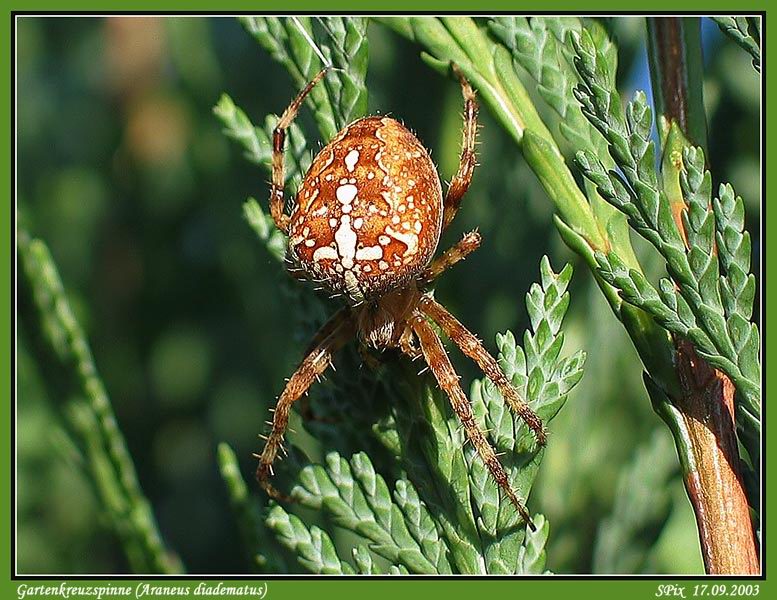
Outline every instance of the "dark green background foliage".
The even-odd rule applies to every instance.
[[[18,28],[18,174],[20,219],[49,244],[77,316],[84,328],[162,533],[193,573],[243,573],[250,568],[217,466],[216,444],[228,441],[249,481],[268,409],[298,361],[316,314],[301,320],[298,307],[312,292],[287,279],[242,217],[245,197],[267,198],[265,175],[247,162],[225,136],[211,110],[224,90],[257,122],[284,109],[296,91],[289,77],[234,19],[23,19]],[[564,327],[567,348],[587,350],[586,375],[552,425],[550,443],[528,506],[551,522],[547,566],[556,572],[702,572],[696,533],[668,431],[650,409],[635,352],[582,264],[571,283],[572,301]],[[494,350],[496,332],[522,332],[528,325],[523,296],[537,276],[540,257],[548,253],[556,267],[579,260],[563,246],[551,222],[551,206],[510,137],[483,109],[477,174],[458,218],[442,242],[445,247],[476,226],[485,239],[480,250],[440,280],[436,296]],[[24,573],[118,572],[127,570],[120,547],[98,517],[99,509],[59,413],[67,399],[45,392],[22,326],[19,338],[18,436],[18,569]],[[723,36],[712,22],[705,24],[705,88],[710,136],[710,162],[716,181],[730,181],[745,201],[756,257],[759,253],[758,81],[747,54]],[[382,25],[369,25],[369,112],[388,112],[410,126],[431,150],[445,180],[456,170],[460,137],[461,90],[422,63],[417,48]],[[648,87],[643,19],[627,18],[606,21],[620,48],[618,88],[625,92]],[[318,462],[334,449],[347,456],[363,448],[339,448],[335,436],[295,422],[292,440]],[[311,511],[303,511],[306,522],[334,532],[334,541],[347,548],[350,540]],[[370,424],[372,407],[348,406],[347,417]],[[477,372],[467,361],[454,359],[468,389]],[[303,108],[299,122],[310,139],[317,139],[309,109]],[[285,552],[268,539],[264,554],[272,558]],[[652,254],[640,243],[642,264],[649,267]],[[312,405],[334,390],[323,384]]]

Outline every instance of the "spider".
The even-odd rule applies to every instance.
[[[458,170],[444,195],[436,169],[421,141],[398,121],[385,116],[366,116],[347,125],[314,158],[297,193],[291,214],[285,214],[284,185],[284,148],[286,129],[292,124],[306,96],[329,70],[321,70],[299,93],[283,113],[273,133],[270,211],[277,227],[288,236],[287,261],[306,278],[314,281],[331,293],[345,297],[347,303],[328,320],[315,335],[302,362],[289,379],[275,406],[270,432],[260,456],[256,476],[262,488],[274,499],[290,500],[268,481],[284,436],[291,407],[331,365],[333,355],[355,336],[363,347],[379,350],[397,349],[412,359],[423,358],[449,400],[470,442],[505,495],[532,530],[534,526],[524,505],[512,487],[497,455],[474,418],[471,407],[433,323],[487,375],[508,404],[531,429],[539,446],[547,442],[544,424],[519,395],[480,340],[436,300],[428,287],[440,274],[478,248],[482,239],[476,230],[467,234],[451,248],[434,258],[441,234],[451,223],[470,184],[476,162],[475,152],[478,106],[473,89],[457,65],[451,66],[460,83],[464,101],[463,141]]]

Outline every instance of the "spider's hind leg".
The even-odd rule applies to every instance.
[[[279,398],[274,411],[271,431],[266,441],[263,451],[258,455],[259,463],[256,473],[257,480],[261,486],[271,497],[281,500],[288,500],[287,496],[278,491],[268,480],[273,473],[272,467],[282,443],[283,437],[288,424],[289,415],[292,404],[305,394],[316,380],[331,365],[333,354],[343,346],[353,335],[353,323],[340,310],[319,330],[329,332],[322,340],[309,351],[295,372],[291,376]]]
[[[538,416],[519,395],[500,368],[496,360],[486,349],[478,338],[473,334],[446,309],[428,294],[422,298],[419,304],[420,310],[438,324],[447,337],[467,356],[473,360],[490,380],[494,383],[508,405],[527,425],[533,432],[537,442],[541,446],[546,445],[547,435],[545,426]]]
[[[532,531],[536,529],[526,508],[511,486],[506,472],[498,459],[495,451],[476,422],[470,404],[459,383],[459,378],[454,369],[439,337],[422,315],[418,314],[412,320],[412,328],[419,340],[423,355],[442,390],[448,395],[452,407],[462,424],[468,438],[494,479]]]

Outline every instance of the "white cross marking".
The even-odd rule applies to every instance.
[[[350,269],[353,265],[353,261],[356,251],[357,236],[350,224],[351,219],[349,215],[343,215],[341,218],[341,224],[335,234],[335,240],[342,264],[346,269]]]
[[[345,157],[344,161],[349,172],[353,172],[356,164],[357,164],[360,156],[359,150],[351,150]]]
[[[336,196],[339,201],[343,204],[350,204],[356,196],[357,192],[357,186],[350,184],[346,184],[338,187],[336,191]]]
[[[383,249],[379,246],[371,246],[362,248],[356,251],[355,258],[358,260],[378,260],[383,258]]]

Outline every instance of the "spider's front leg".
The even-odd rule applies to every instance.
[[[289,415],[292,404],[305,394],[318,377],[331,365],[333,354],[352,338],[354,331],[353,322],[340,310],[322,327],[321,331],[332,331],[308,352],[300,365],[290,378],[279,398],[274,411],[271,431],[261,454],[256,457],[260,460],[256,473],[257,481],[270,496],[279,500],[287,500],[290,498],[279,492],[268,480],[273,473],[272,465],[282,444],[282,440],[288,424]]]
[[[328,69],[323,69],[303,88],[286,109],[280,118],[273,132],[272,169],[270,204],[271,215],[277,227],[284,233],[288,233],[290,217],[284,211],[285,204],[284,193],[285,180],[284,157],[284,148],[286,132],[296,117],[303,101],[313,88],[325,75]]]
[[[468,438],[494,479],[532,531],[536,529],[526,508],[510,485],[507,474],[497,457],[493,448],[476,422],[470,404],[459,383],[459,378],[454,369],[439,337],[421,314],[416,314],[412,320],[412,329],[419,340],[423,355],[442,390],[448,395],[453,409],[460,420]]]
[[[476,162],[475,146],[476,146],[478,106],[476,99],[475,92],[458,66],[453,62],[451,66],[454,73],[460,81],[464,103],[464,120],[462,134],[462,146],[458,171],[452,179],[444,199],[443,230],[450,224],[457,212],[463,197],[470,185]]]
[[[538,444],[543,447],[546,443],[547,435],[544,425],[539,417],[519,396],[517,391],[504,374],[495,359],[486,349],[478,338],[473,334],[446,309],[429,295],[425,295],[419,302],[419,307],[422,312],[438,324],[447,337],[467,356],[473,360],[483,372],[495,385],[509,406],[524,421],[534,434]]]

